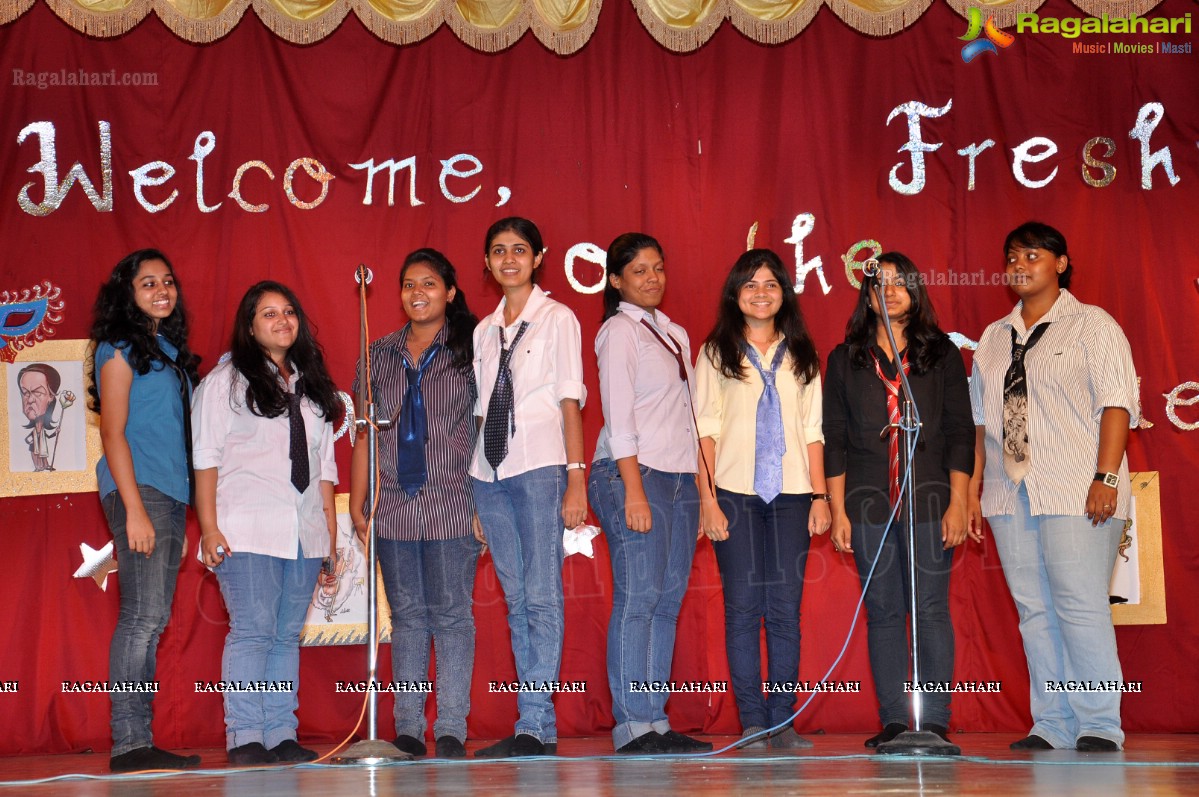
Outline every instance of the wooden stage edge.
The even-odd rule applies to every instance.
[[[487,760],[471,758],[449,761],[430,758],[383,766],[312,765],[230,770],[223,750],[193,750],[203,756],[205,768],[184,773],[113,776],[107,772],[107,754],[0,757],[0,794],[166,797],[184,793],[238,797],[295,797],[418,793],[423,795],[518,794],[524,797],[571,795],[686,794],[690,797],[737,794],[850,796],[859,794],[1032,795],[1128,795],[1138,797],[1199,794],[1199,734],[1132,735],[1123,753],[1103,754],[1056,751],[1019,753],[1008,750],[1013,734],[956,734],[953,739],[964,751],[958,758],[880,756],[864,750],[864,735],[813,735],[814,748],[789,754],[774,750],[732,751],[709,757],[615,757],[607,738],[563,739],[558,758]],[[718,748],[736,741],[731,737],[708,737]],[[468,743],[469,753],[490,743],[490,739]],[[333,748],[321,744],[317,751],[326,754]]]

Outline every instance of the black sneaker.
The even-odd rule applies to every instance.
[[[276,763],[278,760],[275,754],[258,741],[230,749],[227,753],[227,758],[229,763],[236,766],[250,766]]]
[[[1102,737],[1090,736],[1081,736],[1076,741],[1076,750],[1080,752],[1120,752],[1120,747],[1116,742]]]
[[[892,741],[899,735],[908,730],[907,726],[901,723],[888,723],[880,733],[866,740],[865,747],[875,749],[879,744]]]
[[[394,746],[404,752],[414,756],[422,756],[426,754],[427,750],[426,745],[418,739],[409,735],[398,735],[393,742]]]
[[[315,760],[318,756],[315,751],[302,747],[296,740],[290,739],[284,741],[269,750],[279,762],[294,763],[301,763]]]
[[[650,731],[632,740],[616,750],[617,755],[650,755],[670,752],[670,748],[663,735],[654,731]]]
[[[670,753],[694,753],[711,751],[714,746],[710,743],[701,741],[669,729],[665,734],[661,736]]]
[[[463,758],[466,754],[465,748],[462,741],[451,735],[445,735],[438,738],[435,745],[435,753],[437,758]]]
[[[542,742],[532,735],[522,733],[515,736],[512,746],[512,757],[542,756],[546,754],[546,747]]]
[[[1045,739],[1037,735],[1030,735],[1010,744],[1009,749],[1018,751],[1027,750],[1050,750],[1055,749],[1051,743]]]
[[[151,746],[138,748],[110,758],[110,772],[130,772],[150,770],[179,770],[197,767],[202,760],[199,755],[184,756],[178,755],[156,747]]]

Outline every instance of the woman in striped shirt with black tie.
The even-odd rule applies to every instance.
[[[975,354],[971,392],[980,459],[971,486],[971,522],[976,526],[984,514],[992,527],[1007,582],[1017,607],[1030,678],[1030,708],[1034,723],[1028,735],[1010,746],[1014,749],[1075,749],[1088,752],[1116,752],[1123,746],[1119,691],[1051,691],[1051,684],[1068,680],[1101,682],[1123,680],[1109,608],[1108,589],[1118,544],[1131,509],[1126,445],[1130,428],[1140,416],[1136,376],[1128,342],[1117,322],[1101,308],[1080,303],[1068,290],[1073,269],[1064,235],[1048,225],[1031,221],[1010,232],[1004,243],[1008,284],[1020,300],[1009,314],[986,328]]]
[[[475,642],[472,596],[479,545],[473,533],[475,514],[467,473],[475,437],[472,334],[476,321],[457,282],[455,268],[441,252],[422,248],[408,255],[400,273],[401,301],[409,323],[371,345],[371,392],[382,417],[395,418],[391,430],[379,436],[378,506],[375,511],[379,558],[392,619],[392,677],[410,687],[395,694],[396,747],[414,756],[425,755],[425,692],[409,688],[427,678],[431,642],[436,652],[437,717],[433,729],[438,758],[464,757]],[[372,501],[367,494],[368,454],[365,429],[354,451],[351,475],[351,517],[358,535],[364,540]]]

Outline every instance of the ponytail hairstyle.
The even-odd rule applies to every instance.
[[[402,285],[408,270],[413,265],[424,264],[433,270],[442,280],[447,291],[456,289],[454,299],[447,304],[445,324],[447,328],[446,347],[452,358],[452,365],[460,371],[471,371],[473,362],[473,332],[478,320],[470,310],[462,287],[458,284],[455,268],[444,254],[432,248],[423,248],[410,253],[404,261],[399,278]]]
[[[659,256],[665,259],[662,247],[656,239],[644,233],[630,232],[619,235],[608,247],[607,252],[604,289],[603,294],[604,308],[603,321],[618,314],[621,297],[619,290],[612,285],[610,276],[621,276],[626,266],[633,261],[641,250],[649,248],[656,250]]]

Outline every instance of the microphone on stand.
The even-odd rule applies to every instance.
[[[865,277],[872,278],[877,277],[880,271],[880,264],[878,260],[873,258],[871,258],[863,262],[863,266],[862,270]]]
[[[360,264],[355,272],[355,280],[357,284],[361,285],[365,275],[365,281],[369,286],[373,281],[373,271],[364,264]]]

